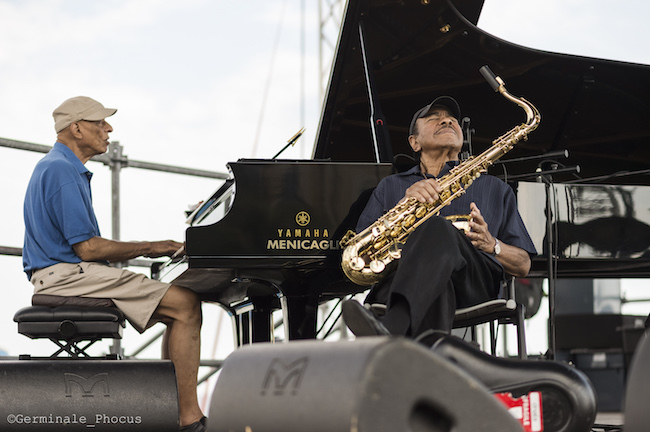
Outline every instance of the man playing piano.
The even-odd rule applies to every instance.
[[[528,274],[535,249],[517,210],[514,193],[508,185],[495,177],[483,174],[467,189],[467,193],[453,201],[441,211],[441,216],[471,214],[470,229],[466,234],[443,217],[432,217],[409,235],[396,271],[374,287],[366,300],[367,304],[379,303],[387,305],[386,313],[378,321],[369,310],[352,300],[343,303],[343,317],[348,327],[357,336],[392,334],[415,338],[427,330],[451,331],[455,310],[496,298],[507,274],[522,277]],[[441,190],[437,180],[459,163],[459,156],[463,143],[462,131],[459,125],[460,109],[455,99],[443,95],[415,113],[410,125],[408,140],[415,154],[418,164],[409,170],[385,178],[378,185],[358,221],[357,233],[366,228],[405,197],[414,197],[423,202],[435,202]]]
[[[106,153],[109,144],[108,137],[113,128],[105,119],[115,113],[116,109],[108,109],[91,98],[81,96],[66,100],[53,112],[57,141],[52,149],[36,166],[27,189],[24,207],[25,237],[23,252],[24,269],[35,288],[34,294],[111,299],[140,333],[158,321],[168,325],[163,340],[162,356],[174,362],[178,386],[181,431],[206,431],[205,419],[198,404],[196,390],[200,353],[201,306],[198,296],[191,290],[149,279],[142,275],[109,266],[108,262],[121,262],[140,256],[155,257],[170,256],[184,245],[175,241],[129,242],[114,241],[101,237],[92,205],[90,182],[92,174],[84,165],[92,156]]]

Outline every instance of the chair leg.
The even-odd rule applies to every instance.
[[[496,357],[496,351],[497,339],[496,330],[495,326],[499,326],[497,322],[496,325],[494,320],[493,320],[489,322],[490,336],[490,340],[491,354]]]
[[[471,339],[473,343],[477,343],[477,328],[474,324],[472,327],[471,325]]]
[[[517,304],[517,315],[516,319],[518,350],[518,355],[520,359],[527,359],[527,353],[525,331],[525,315],[524,306],[520,304]]]

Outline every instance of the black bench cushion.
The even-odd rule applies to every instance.
[[[124,316],[122,312],[115,308],[97,307],[87,307],[61,306],[53,308],[45,306],[32,306],[23,308],[16,313],[14,317],[14,322],[59,322],[63,320],[80,321],[115,322],[124,323]]]
[[[109,338],[121,338],[122,330],[125,325],[125,319],[123,313],[116,308],[63,306],[53,308],[45,306],[31,306],[19,310],[14,317],[14,321],[18,323],[18,332],[33,339],[40,338],[75,339]]]

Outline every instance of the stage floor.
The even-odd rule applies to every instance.
[[[599,412],[596,417],[595,425],[606,426],[604,425],[613,426],[624,426],[624,414],[620,412]],[[598,431],[603,430],[609,430],[607,429],[601,429],[595,428],[594,430]]]

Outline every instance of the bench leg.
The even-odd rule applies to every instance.
[[[51,359],[57,358],[61,353],[66,352],[73,358],[86,357],[90,357],[86,351],[89,347],[99,340],[101,340],[100,338],[96,338],[89,340],[85,346],[81,347],[80,348],[77,344],[85,339],[77,340],[65,341],[65,344],[55,338],[48,338],[55,344],[61,348],[48,357]]]

